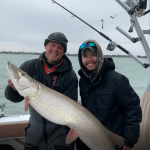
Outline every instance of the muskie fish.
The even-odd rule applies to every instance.
[[[112,133],[112,132],[108,131],[89,111],[73,100],[72,100],[68,97],[60,93],[49,88],[37,81],[30,77],[28,74],[9,62],[8,61],[7,67],[9,76],[15,87],[21,96],[28,98],[29,102],[30,105],[41,115],[48,120],[57,124],[64,125],[70,127],[70,131],[67,136],[66,139],[66,143],[68,144],[74,141],[78,136],[90,149],[95,150],[115,150],[115,145],[119,145],[120,147],[124,145],[124,138]]]

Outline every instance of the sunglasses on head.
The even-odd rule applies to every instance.
[[[87,46],[93,47],[97,47],[96,46],[94,43],[88,42],[90,43],[83,43],[80,47],[79,49],[82,49]]]

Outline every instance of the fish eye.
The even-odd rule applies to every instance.
[[[20,74],[23,76],[26,74],[23,72]]]

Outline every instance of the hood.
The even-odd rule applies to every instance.
[[[104,75],[106,71],[111,70],[115,70],[115,66],[114,62],[112,58],[104,58],[104,61],[99,73],[100,75]]]
[[[95,44],[97,48],[97,57],[96,66],[93,72],[93,77],[92,75],[91,82],[92,82],[96,79],[103,64],[104,60],[104,58],[102,50],[99,44],[94,40],[87,40],[82,43],[87,43],[91,42]],[[80,66],[82,71],[85,75],[86,76],[87,76],[85,72],[86,70],[84,66],[83,65],[81,57],[82,56],[81,53],[82,50],[79,49],[78,54],[78,58]]]
[[[102,66],[99,71],[97,77],[94,81],[96,81],[93,83],[97,83],[101,80],[98,79],[103,79],[103,77],[104,77],[106,72],[110,70],[115,70],[115,66],[114,62],[112,58],[104,58],[104,60]],[[81,68],[78,72],[79,75],[83,78],[84,78],[86,74],[85,74],[84,70],[83,72]]]

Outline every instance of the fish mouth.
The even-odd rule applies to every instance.
[[[20,78],[22,74],[22,76],[26,73],[24,72],[20,69],[16,67],[16,66],[9,62],[7,64],[7,69],[9,73],[9,77],[13,83],[17,88],[19,90],[24,90],[31,87],[31,85],[29,85],[25,87],[21,88],[23,87],[20,88],[17,86]]]
[[[21,69],[17,68],[16,66],[9,62],[7,64],[7,70],[9,71],[10,75],[12,75],[15,79],[19,80],[19,72],[21,72]]]
[[[19,89],[19,90],[23,90],[27,89],[31,87],[31,84],[30,86],[22,88],[23,89]]]

